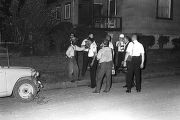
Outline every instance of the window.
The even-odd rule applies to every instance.
[[[51,16],[53,20],[61,20],[61,8],[62,7],[58,6],[57,7],[51,10]]]
[[[70,19],[71,15],[71,4],[69,3],[65,5],[65,14],[64,18],[66,19]]]
[[[172,4],[173,4],[172,1],[174,0],[157,0],[157,18],[162,19],[172,19],[172,9],[173,11],[172,7],[173,9]]]
[[[110,6],[109,11],[109,16],[111,17],[116,15],[116,0],[110,0],[109,3],[109,8]]]
[[[56,19],[61,20],[61,7],[59,6],[57,7],[56,8]]]

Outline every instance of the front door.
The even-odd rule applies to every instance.
[[[1,68],[0,69],[0,94],[4,94],[2,93],[6,92],[6,85],[7,87],[6,83],[5,74],[5,69]]]

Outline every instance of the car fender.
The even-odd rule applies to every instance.
[[[22,77],[17,80],[14,84],[9,87],[8,88],[8,93],[10,96],[13,92],[14,87],[16,84],[17,83],[20,81],[25,80],[23,79],[34,81],[34,83],[36,79],[34,77],[30,76],[24,76],[26,77]]]

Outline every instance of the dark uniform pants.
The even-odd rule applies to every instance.
[[[81,75],[84,76],[85,76],[85,75],[89,62],[88,52],[87,51],[83,51],[83,62]]]
[[[130,89],[132,88],[134,80],[133,82],[133,80],[135,75],[136,90],[141,90],[141,71],[140,67],[141,61],[140,57],[137,57],[133,56],[131,61],[129,62],[127,62],[127,70],[128,68],[127,73],[127,77],[126,75],[127,79],[127,89],[131,90]]]
[[[116,70],[118,70],[121,66],[122,62],[124,59],[124,54],[126,53],[122,52],[117,52],[116,65]]]
[[[91,88],[97,87],[96,86],[96,76],[97,66],[98,62],[96,58],[94,61],[93,67],[92,65],[90,68],[90,74],[91,84]],[[90,64],[92,62],[93,58],[90,57],[89,60]]]
[[[106,85],[105,90],[108,91],[109,91],[111,86],[112,80],[111,81],[112,66],[112,61],[108,62],[104,62],[99,64],[98,69],[98,73],[96,83],[97,81],[96,91],[98,91],[99,92],[101,88],[104,75],[105,75],[106,80],[105,83]]]

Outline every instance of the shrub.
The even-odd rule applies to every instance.
[[[44,34],[40,35],[39,36],[37,32],[36,38],[34,39],[36,39],[32,44],[32,51],[34,55],[40,55],[40,56],[44,55],[48,55],[49,51],[50,41],[49,43],[48,36]]]
[[[172,44],[173,44],[175,49],[180,49],[180,38],[176,38],[172,40]]]
[[[163,49],[164,44],[167,44],[169,41],[169,36],[160,36],[158,39],[159,48],[162,49]]]
[[[49,34],[51,37],[52,38],[50,43],[53,43],[50,45],[55,45],[56,51],[57,52],[63,51],[66,50],[70,42],[69,41],[69,37],[70,33],[74,32],[73,31],[73,27],[72,23],[68,22],[61,22],[61,23],[53,27],[49,32]]]
[[[139,35],[138,36],[138,41],[143,44],[143,47],[144,45],[145,49],[149,49],[148,48],[153,46],[155,43],[155,37],[153,36]]]

